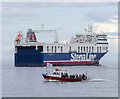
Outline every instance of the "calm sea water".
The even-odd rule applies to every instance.
[[[79,82],[65,82],[53,81],[49,81],[49,82],[44,79],[41,74],[44,73],[45,73],[46,69],[45,67],[15,67],[13,63],[13,61],[4,61],[3,64],[3,71],[2,78],[3,76],[2,85],[2,93],[3,97],[117,97],[118,95],[118,65],[116,64],[106,63],[108,64],[103,64],[100,66],[70,66],[58,67],[62,69],[67,69],[70,74],[78,73],[79,74],[86,73],[87,70],[88,79],[87,81]],[[48,68],[49,73],[50,72],[53,71],[56,67],[51,67],[53,68]]]

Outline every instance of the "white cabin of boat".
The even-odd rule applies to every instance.
[[[61,77],[63,73],[64,74],[67,73],[67,70],[65,70],[61,69],[63,70],[57,69],[54,71],[53,72],[51,75],[53,77]]]

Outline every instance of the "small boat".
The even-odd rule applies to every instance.
[[[55,69],[57,70],[52,71],[54,72],[50,74],[48,73],[42,74],[43,77],[47,80],[56,80],[61,81],[72,82],[76,82],[83,81],[87,79],[87,76],[85,74],[79,75],[78,74],[74,75],[75,74],[71,75],[68,75],[67,70]]]

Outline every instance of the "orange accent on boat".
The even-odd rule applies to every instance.
[[[75,41],[78,42],[78,40]]]

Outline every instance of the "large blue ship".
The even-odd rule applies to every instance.
[[[84,34],[76,34],[74,38],[73,36],[70,42],[63,43],[59,43],[56,38],[56,40],[52,43],[44,43],[37,42],[36,36],[35,33],[42,32],[53,32],[56,34],[58,33],[54,30],[35,30],[29,29],[27,33],[26,37],[25,39],[21,33],[19,33],[15,41],[15,66],[44,66],[48,63],[50,63],[54,65],[55,66],[61,66],[66,65],[64,66],[71,65],[93,65],[99,65],[99,62],[102,57],[108,52],[108,48],[107,35],[103,34],[104,33],[98,34],[96,34],[92,32],[93,31],[89,29],[88,33]],[[56,37],[57,38],[57,34]]]

